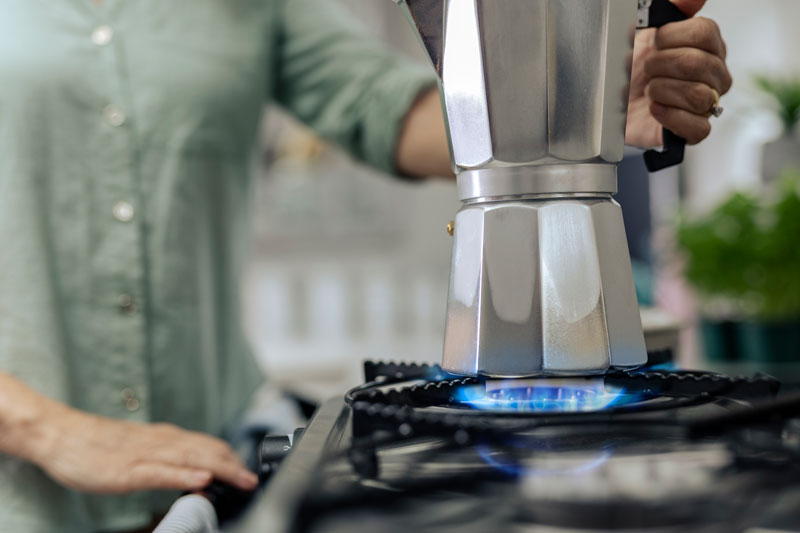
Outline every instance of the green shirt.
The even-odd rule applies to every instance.
[[[238,297],[240,268],[246,250],[248,213],[259,119],[264,102],[277,102],[326,137],[372,165],[390,171],[399,123],[415,97],[434,80],[429,69],[398,58],[360,33],[332,0],[107,0],[99,8],[90,0],[0,0],[0,368],[52,398],[100,415],[144,422],[163,421],[219,435],[236,416],[263,379],[241,331]],[[141,527],[165,504],[163,495],[89,496],[64,490],[34,466],[3,456],[0,460],[0,531],[51,532],[110,530]]]

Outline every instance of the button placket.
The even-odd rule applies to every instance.
[[[134,221],[141,218],[142,208],[138,189],[133,130],[130,126],[132,106],[126,76],[120,65],[124,50],[112,43],[122,36],[112,28],[113,21],[97,20],[90,41],[96,46],[95,55],[105,74],[98,84],[106,88],[97,104],[97,116],[96,141],[103,148],[97,151],[96,164],[104,176],[97,212],[106,218],[97,221],[103,232],[101,243],[97,248],[97,280],[102,284],[105,304],[97,313],[104,325],[107,352],[112,354],[108,370],[110,376],[109,385],[119,413],[128,420],[149,421],[148,399],[150,383],[147,353],[147,326],[144,314],[147,293],[144,284],[144,256],[142,226]]]
[[[94,28],[90,37],[92,42],[99,47],[105,47],[111,43],[114,34],[112,28],[107,24],[101,24]],[[113,103],[108,103],[103,110],[103,115],[106,122],[113,127],[118,127],[123,125],[127,118],[125,114],[118,106]]]

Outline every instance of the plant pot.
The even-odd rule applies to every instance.
[[[756,362],[800,362],[800,320],[782,323],[766,323],[746,322],[738,325],[739,348],[744,360]]]
[[[737,361],[741,359],[738,330],[738,323],[731,321],[715,321],[703,319],[700,325],[700,329],[704,356],[711,361]]]
[[[800,169],[800,135],[785,134],[783,137],[771,142],[765,143],[763,147],[762,175],[765,182],[772,181],[777,177],[785,170],[792,167]]]

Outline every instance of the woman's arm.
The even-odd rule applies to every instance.
[[[143,424],[120,421],[84,413],[45,397],[10,375],[0,372],[0,452],[35,463],[61,484],[76,490],[103,493],[124,493],[142,490],[159,489],[195,490],[204,487],[215,478],[232,484],[244,490],[254,489],[257,484],[257,477],[245,469],[240,460],[225,442],[204,434],[186,431],[168,424]]]
[[[396,152],[395,166],[398,171],[403,174],[416,177],[439,176],[453,177],[449,152],[440,97],[437,89],[431,89],[420,96],[414,104],[406,117],[399,136]]]

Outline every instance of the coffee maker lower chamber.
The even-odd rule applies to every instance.
[[[463,175],[459,177],[463,206],[456,217],[443,363],[444,369],[459,374],[510,377],[545,375],[603,374],[611,368],[630,369],[646,363],[646,353],[620,206],[606,192],[572,193],[497,194],[503,180],[492,176]],[[523,188],[520,183],[507,183],[504,192],[541,190],[534,175]],[[616,167],[609,165],[587,165],[595,168],[595,177],[610,173],[616,183]],[[482,190],[476,179],[482,177],[491,184],[491,190]],[[569,165],[565,171],[588,171],[580,165]],[[540,175],[548,166],[535,167]],[[599,179],[596,189],[604,189]]]

